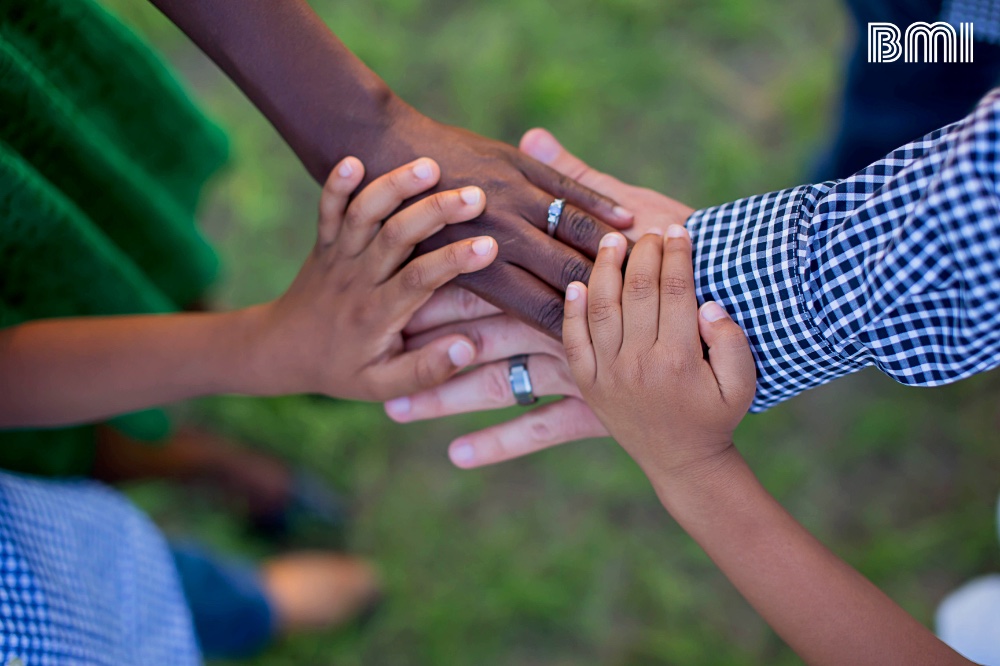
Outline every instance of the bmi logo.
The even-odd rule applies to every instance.
[[[928,23],[924,22],[913,23],[903,32],[893,23],[876,22],[868,24],[868,63],[883,63],[896,62],[902,55],[906,63],[919,62],[921,53],[923,63],[973,63],[973,23],[960,23],[958,31],[950,24],[943,22]]]

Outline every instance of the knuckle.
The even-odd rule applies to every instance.
[[[561,272],[561,284],[568,285],[574,281],[586,283],[589,279],[591,268],[590,263],[581,257],[576,256],[572,256],[564,262]]]
[[[579,342],[570,342],[565,345],[565,354],[569,363],[576,363],[585,359],[587,350],[587,345]]]
[[[635,270],[627,275],[625,286],[626,290],[634,300],[643,300],[652,296],[656,289],[657,280],[650,273],[644,270]]]
[[[600,323],[609,320],[617,314],[618,307],[616,302],[612,299],[605,297],[590,298],[588,306],[588,312],[591,322]]]
[[[570,238],[579,243],[584,244],[596,243],[600,234],[597,222],[590,216],[575,208],[567,208],[560,223],[564,231]]]
[[[395,220],[391,220],[382,226],[380,233],[384,242],[391,246],[405,245],[407,241],[407,234],[404,225]]]
[[[661,286],[661,291],[663,295],[674,296],[683,296],[687,294],[690,289],[689,280],[676,275],[667,275],[662,277]]]
[[[444,256],[446,264],[459,270],[464,264],[464,257],[466,256],[463,245],[459,243],[453,243],[444,248]]]
[[[553,442],[555,435],[555,430],[546,418],[535,416],[529,418],[528,429],[528,434],[533,442],[539,444],[547,444]]]
[[[485,375],[485,382],[484,389],[486,398],[491,404],[500,405],[509,403],[512,400],[513,396],[508,377],[502,366],[498,364],[489,368]]]
[[[693,359],[687,355],[672,350],[666,357],[666,362],[668,370],[671,374],[680,375],[686,375],[693,365]]]
[[[354,202],[348,209],[344,219],[345,226],[352,227],[364,226],[368,220],[373,216],[362,203]]]
[[[410,263],[404,268],[400,274],[400,278],[402,282],[403,287],[408,290],[423,290],[426,279],[425,270],[422,262],[415,261]]]
[[[422,355],[416,359],[414,366],[414,372],[416,384],[421,387],[430,387],[437,384],[437,374],[436,369],[430,358],[426,355]]]
[[[427,198],[424,205],[427,207],[430,214],[434,219],[446,218],[450,212],[450,204],[451,200],[450,193],[442,192],[433,195]]]
[[[537,321],[545,330],[560,331],[563,318],[563,308],[561,300],[557,299],[550,299],[540,305],[537,311]]]

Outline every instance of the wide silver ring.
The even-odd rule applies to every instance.
[[[532,385],[527,365],[528,361],[528,355],[520,355],[509,358],[509,381],[512,392],[516,400],[517,404],[524,406],[530,405],[537,402],[537,398],[533,393]]]
[[[565,199],[556,199],[548,206],[547,219],[547,232],[550,237],[555,237],[556,230],[560,222],[565,202]]]

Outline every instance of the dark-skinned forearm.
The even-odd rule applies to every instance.
[[[316,180],[322,183],[336,162],[349,154],[359,157],[373,173],[380,173],[412,157],[397,142],[387,147],[383,139],[390,125],[420,116],[397,98],[382,80],[349,51],[303,0],[150,0],[195,42],[238,86],[276,128]]]

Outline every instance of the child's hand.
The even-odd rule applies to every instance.
[[[497,243],[490,237],[475,237],[448,245],[406,263],[416,245],[447,225],[475,219],[485,209],[485,195],[478,186],[437,193],[398,211],[403,202],[432,188],[441,176],[436,163],[424,157],[378,178],[351,199],[352,194],[364,177],[363,164],[350,156],[336,166],[324,186],[320,207],[317,243],[291,287],[280,299],[257,309],[250,359],[262,393],[312,392],[353,399],[381,401],[438,384],[473,361],[477,351],[467,336],[448,335],[419,350],[405,353],[401,332],[413,314],[436,290],[458,275],[487,267],[497,255]]]
[[[706,303],[699,311],[694,290],[691,242],[686,230],[680,225],[671,225],[665,238],[653,232],[642,237],[632,250],[623,284],[621,269],[625,254],[626,240],[618,233],[604,237],[588,287],[576,282],[567,287],[563,335],[567,357],[574,376],[587,402],[612,434],[655,481],[691,470],[732,447],[732,432],[748,410],[755,391],[755,368],[745,333],[716,303]],[[707,359],[703,354],[702,339],[709,349]]]

